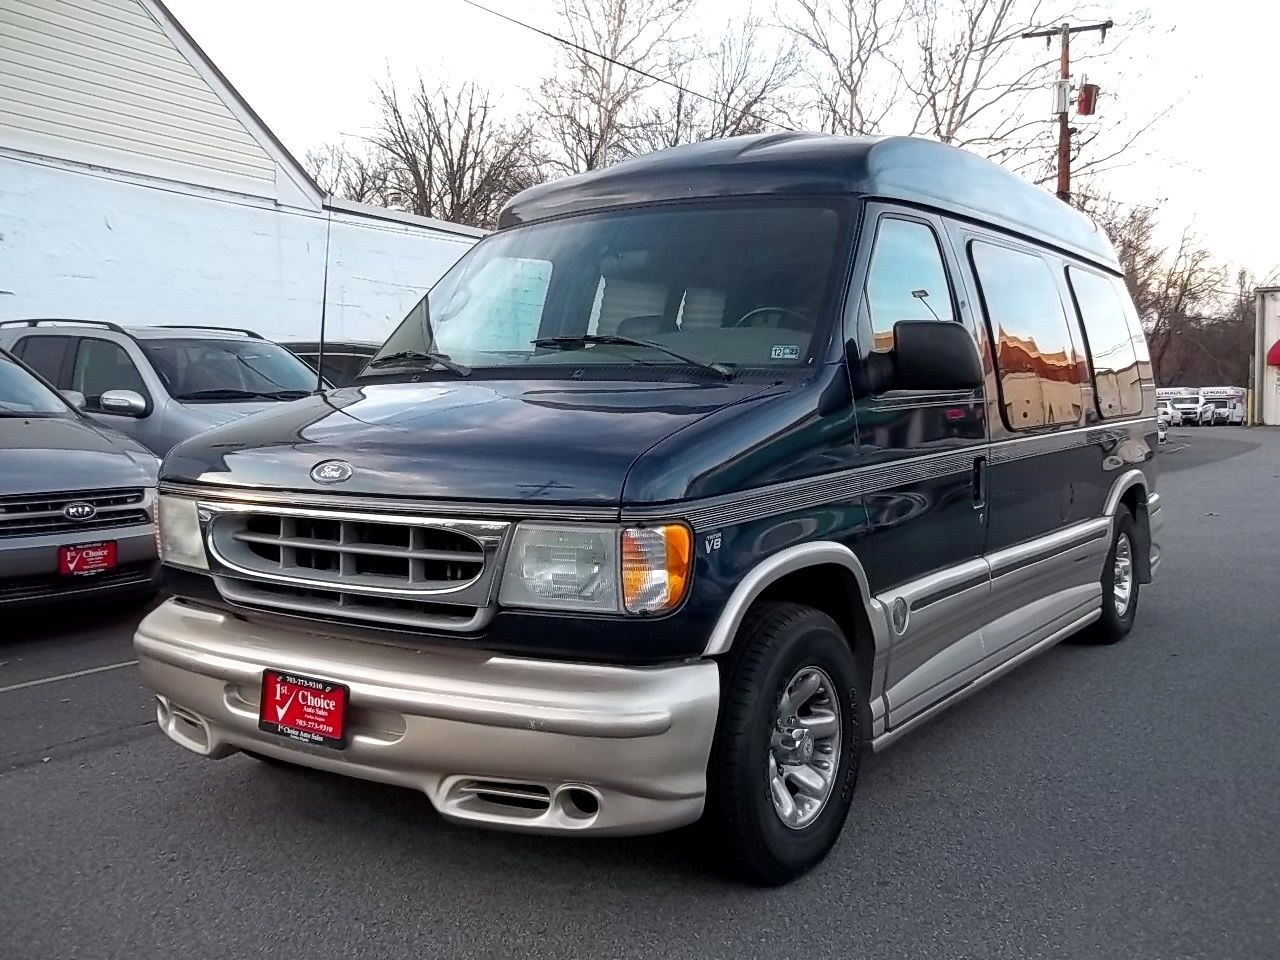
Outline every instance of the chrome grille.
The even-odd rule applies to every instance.
[[[254,582],[242,579],[220,577],[215,580],[222,595],[234,603],[255,608],[284,610],[294,614],[391,626],[462,630],[472,629],[483,621],[475,608],[408,599],[321,589],[299,585],[270,582]]]
[[[377,521],[247,513],[219,520],[216,530],[220,551],[237,565],[266,572],[290,574],[313,582],[355,584],[396,589],[441,590],[474,580],[484,567],[483,546],[472,537],[450,530]]]
[[[131,489],[59,492],[46,494],[0,497],[0,538],[41,535],[50,533],[91,531],[99,529],[149,523],[151,518],[147,508],[145,490]],[[86,519],[69,519],[62,512],[71,503],[88,503],[95,509],[94,516]]]
[[[222,596],[236,604],[315,618],[361,621],[379,625],[464,631],[475,629],[487,619],[498,551],[507,532],[508,523],[293,508],[200,503],[215,579]]]

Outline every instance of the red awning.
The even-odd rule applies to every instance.
[[[1280,366],[1280,340],[1277,340],[1269,349],[1266,356],[1266,363],[1270,366]]]

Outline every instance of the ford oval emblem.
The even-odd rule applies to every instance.
[[[340,483],[350,479],[353,474],[353,468],[348,462],[341,460],[328,460],[316,464],[310,471],[310,476],[315,482],[323,484],[331,484]]]
[[[93,519],[97,513],[97,508],[91,503],[80,501],[67,503],[63,508],[62,513],[64,518],[70,521],[87,521]]]

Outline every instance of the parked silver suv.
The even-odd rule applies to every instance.
[[[159,460],[136,442],[91,422],[4,350],[0,349],[0,550],[0,611],[18,605],[121,594],[148,594],[158,589],[159,576],[154,515]]]
[[[211,428],[307,395],[317,386],[317,374],[294,354],[251,331],[199,326],[122,327],[105,321],[42,320],[0,321],[0,347],[5,347],[79,404],[93,419],[134,438],[161,457],[178,442]]]

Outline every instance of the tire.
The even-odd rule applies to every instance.
[[[1126,508],[1121,508],[1117,513],[1115,530],[1102,575],[1103,596],[1101,617],[1086,634],[1086,640],[1101,644],[1114,644],[1124,639],[1132,629],[1138,612],[1140,586],[1136,577],[1137,563],[1137,553],[1140,541],[1137,535],[1137,525],[1132,513]],[[1121,544],[1127,539],[1129,556],[1128,573],[1129,595],[1122,614],[1117,598],[1117,555],[1122,553]]]
[[[736,878],[762,886],[779,886],[804,874],[826,856],[838,838],[850,806],[858,772],[861,748],[860,688],[853,654],[839,626],[829,617],[813,608],[791,603],[759,603],[751,609],[721,670],[721,704],[708,770],[708,799],[703,821],[719,866]],[[777,723],[784,695],[793,680],[803,680],[792,695],[800,705],[788,728],[793,732],[813,723],[812,735],[781,741],[790,745],[787,758],[811,760],[811,765],[779,767]],[[835,771],[826,781],[830,786],[820,804],[788,777],[801,773],[820,777],[824,762]],[[777,788],[796,794],[790,814],[797,821],[788,826],[774,796]],[[798,699],[811,680],[820,684],[811,699]],[[818,735],[819,730],[837,731],[837,739]],[[788,770],[787,777],[774,781],[775,771]]]

